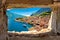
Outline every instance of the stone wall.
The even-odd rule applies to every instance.
[[[52,4],[53,0],[19,0],[15,1],[17,0],[14,0],[10,1],[12,0],[7,0],[7,2],[11,4],[11,3],[14,4],[12,3],[17,4],[15,3],[22,4],[33,4],[37,5],[38,3],[38,5],[45,4]]]
[[[3,16],[3,12],[1,11],[3,11],[1,7],[0,12],[0,40],[5,40],[6,38],[6,24],[5,20]]]
[[[3,11],[4,8],[2,4],[2,0],[0,0],[1,3],[0,6],[1,4],[0,9],[0,40],[6,40],[6,35],[7,37],[6,33],[7,35],[6,28],[7,30],[6,21],[6,15],[4,15],[4,9]]]
[[[58,5],[58,9],[57,18],[57,32],[60,33],[60,3],[58,3],[57,7]]]

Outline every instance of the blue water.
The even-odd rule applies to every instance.
[[[19,32],[24,31],[28,31],[28,28],[27,27],[31,28],[29,27],[33,26],[26,23],[18,22],[17,22],[13,20],[9,19],[8,21],[10,22],[8,25],[8,30],[11,31],[18,31]],[[27,25],[25,28],[24,25]]]
[[[52,10],[49,8],[42,8],[38,7],[35,7],[31,8],[14,8],[7,10],[6,9],[6,14],[8,17],[8,31],[18,31],[19,32],[24,31],[28,31],[30,27],[31,29],[32,25],[25,23],[15,21],[16,18],[22,18],[26,16],[30,16],[35,13],[36,13],[49,12]]]

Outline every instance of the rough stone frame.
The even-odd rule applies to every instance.
[[[3,30],[2,28],[3,35],[1,36],[0,37],[3,37],[5,34],[5,38],[8,37],[7,32],[7,20],[5,12],[6,8],[5,10],[6,6],[5,5],[4,7],[5,3],[1,9],[2,11],[2,15],[1,13],[3,22],[2,25],[3,23]],[[55,30],[57,29],[55,27],[54,32],[57,32]],[[55,10],[54,13],[56,13]],[[55,16],[57,15],[55,14],[54,14]],[[1,40],[3,40],[2,38]],[[56,26],[56,25],[55,24],[55,26]],[[13,36],[13,38],[14,38],[14,37]],[[15,38],[16,38],[16,37],[15,36]]]

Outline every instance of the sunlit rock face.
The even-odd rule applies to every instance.
[[[14,32],[12,33],[16,32],[19,33],[17,32],[21,33],[19,32],[23,33],[21,32],[25,33],[24,32],[30,33],[27,31],[33,32],[37,32],[38,34],[41,30],[42,32],[42,29],[46,30],[44,29],[48,28],[48,25],[51,14],[51,9],[49,8],[43,8],[35,7],[33,8],[16,8],[8,9],[6,14],[8,17],[8,32]],[[41,11],[40,12],[40,10],[41,10]],[[12,24],[13,24],[13,25],[12,26]]]

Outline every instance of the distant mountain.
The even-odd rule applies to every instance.
[[[51,12],[53,10],[50,8],[43,8],[37,11],[37,12],[31,15],[31,16],[43,13],[47,12]]]

